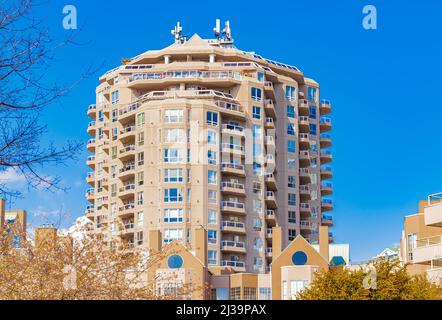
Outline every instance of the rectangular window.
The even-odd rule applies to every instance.
[[[208,111],[206,115],[206,121],[207,125],[216,126],[218,125],[218,113],[214,112]]]
[[[212,145],[216,145],[217,141],[216,140],[216,132],[211,130],[208,131],[207,143]]]
[[[217,224],[217,211],[215,210],[208,210],[208,224]]]
[[[288,123],[287,126],[287,134],[290,135],[294,136],[295,134],[294,124],[292,123]]]
[[[217,202],[217,191],[215,190],[210,190],[209,188],[208,193],[208,203],[211,204],[216,204]]]
[[[138,126],[141,126],[145,124],[145,116],[144,112],[137,114],[136,122]]]
[[[212,165],[216,165],[216,152],[212,150],[208,150],[208,164]]]
[[[316,135],[317,133],[317,128],[316,124],[310,124],[309,127],[310,131],[309,131],[311,135]]]
[[[164,182],[172,182],[170,183],[177,182],[183,182],[183,169],[179,168],[175,168],[173,169],[164,169]]]
[[[143,185],[144,183],[144,172],[142,171],[137,173],[137,177],[138,185]]]
[[[166,123],[182,123],[183,121],[184,114],[184,110],[180,109],[168,109],[170,110],[165,110],[164,121]]]
[[[253,100],[260,101],[262,98],[262,90],[258,88],[252,87],[251,90],[251,97]]]
[[[290,299],[292,300],[296,300],[297,298],[297,294],[303,291],[306,286],[307,286],[308,282],[304,280],[291,280],[290,283]]]
[[[174,228],[176,229],[165,229],[164,232],[164,242],[167,243],[172,242],[170,241],[176,240],[180,241],[183,240],[183,229],[179,228]]]
[[[407,237],[407,256],[409,261],[412,261],[413,259],[413,249],[416,247],[417,243],[417,234],[413,233],[415,234],[408,234]]]
[[[183,209],[181,208],[172,208],[168,209],[164,209],[164,222],[167,223],[179,223],[183,222]]]
[[[288,205],[295,206],[296,206],[296,194],[292,193],[288,193]]]
[[[260,288],[259,289],[259,293],[258,300],[271,300],[271,288],[269,287],[262,287]]]
[[[183,192],[182,188],[170,188],[168,189],[164,189],[164,202],[182,202],[183,200]]]
[[[295,153],[296,149],[296,142],[293,140],[288,140],[287,143],[287,152],[291,153]]]
[[[164,134],[165,132],[164,138],[164,142],[169,143],[179,143],[184,142],[185,135],[184,134],[184,129],[174,128],[172,129],[165,129]]]
[[[291,105],[287,105],[287,117],[290,118],[294,118],[296,117],[295,108],[295,107]]]
[[[137,225],[139,226],[143,226],[144,220],[144,214],[141,210],[141,212],[137,212]]]
[[[138,134],[138,145],[140,146],[144,145],[144,132],[142,132]]]
[[[254,119],[261,119],[261,108],[257,106],[253,106],[252,111],[252,115]]]
[[[309,87],[308,88],[308,100],[311,102],[317,102],[317,88]]]
[[[144,192],[138,192],[137,195],[137,204],[139,205],[143,205],[144,199]]]
[[[119,92],[117,89],[115,92],[114,90],[111,94],[111,100],[112,104],[117,104],[119,101]]]
[[[291,223],[296,223],[296,211],[289,210],[288,213],[288,222]]]
[[[216,244],[217,242],[217,231],[215,230],[208,230],[208,243],[211,244]]]
[[[289,100],[295,100],[296,96],[296,88],[292,86],[286,86],[286,98]]]
[[[217,251],[215,250],[208,250],[208,264],[211,265],[216,265],[217,263]]]
[[[208,170],[208,183],[211,184],[215,184],[216,186],[217,182],[217,172],[213,170]]]
[[[296,177],[294,176],[288,176],[288,187],[291,188],[296,188]]]
[[[309,117],[313,119],[316,119],[316,106],[309,106]]]
[[[288,229],[288,239],[289,241],[293,241],[296,237],[296,229]]]
[[[183,163],[183,153],[181,149],[171,148],[169,149],[165,149],[164,152],[164,162],[167,163]]]

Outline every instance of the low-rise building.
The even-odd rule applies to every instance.
[[[6,210],[6,201],[2,198],[0,198],[0,235],[5,236],[12,244],[14,248],[20,248],[26,234],[27,228],[27,212],[24,210]],[[6,233],[3,231],[7,231]]]

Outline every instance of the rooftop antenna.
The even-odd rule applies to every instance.
[[[232,37],[231,36],[231,32],[230,23],[231,22],[227,21],[225,23],[225,28],[223,30],[223,35],[226,41],[229,42],[233,41]]]
[[[219,39],[220,33],[220,19],[216,19],[216,23],[214,28],[213,29],[214,33],[216,38]]]
[[[182,39],[182,28],[179,21],[178,21],[175,27],[171,30],[171,34],[174,35],[175,39],[175,43],[181,43]]]

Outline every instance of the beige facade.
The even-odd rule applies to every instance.
[[[408,269],[412,274],[424,274],[431,280],[442,285],[442,193],[429,195],[428,200],[423,200],[419,201],[419,206],[418,213],[404,217],[404,227],[401,240],[401,258],[403,262],[409,264]]]
[[[12,232],[8,232],[9,237],[8,238],[11,244],[16,248],[21,248],[21,242],[23,241],[27,231],[27,212],[24,210],[6,210],[6,201],[0,197],[0,234],[2,234],[4,230],[12,230]]]
[[[104,74],[96,91],[96,104],[89,106],[88,113],[92,120],[87,128],[91,138],[86,147],[92,153],[87,162],[91,169],[86,181],[92,186],[86,195],[88,202],[87,215],[94,223],[94,231],[111,243],[121,240],[131,247],[149,248],[153,246],[149,232],[160,230],[163,244],[176,240],[195,249],[199,243],[196,230],[203,227],[208,233],[207,262],[212,271],[220,274],[225,270],[255,274],[269,272],[274,255],[272,245],[274,240],[273,227],[280,226],[280,241],[283,249],[300,234],[311,243],[319,243],[319,226],[333,226],[333,217],[326,213],[334,208],[329,197],[333,192],[331,182],[331,137],[330,102],[320,100],[319,85],[294,67],[234,48],[230,35],[215,39],[201,39],[197,34],[188,39],[181,38],[178,31],[175,43],[165,49],[148,51],[125,61],[122,65]],[[328,240],[333,240],[331,233],[327,233]]]

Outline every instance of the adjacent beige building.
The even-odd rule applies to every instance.
[[[306,76],[296,67],[270,60],[252,52],[246,52],[234,47],[228,23],[223,33],[217,31],[215,39],[203,39],[195,34],[189,39],[182,36],[180,25],[174,29],[175,43],[161,50],[150,50],[130,59],[124,59],[123,64],[100,77],[100,83],[96,90],[96,103],[90,106],[87,112],[91,119],[87,130],[91,137],[87,145],[90,154],[87,163],[91,170],[87,177],[90,188],[86,195],[88,202],[87,215],[94,223],[93,231],[111,244],[121,241],[131,247],[150,248],[154,246],[148,232],[158,230],[162,233],[162,245],[176,240],[195,248],[198,244],[196,230],[202,227],[207,231],[207,264],[213,270],[228,269],[234,272],[267,273],[275,255],[272,251],[273,227],[280,226],[283,249],[300,234],[311,244],[319,243],[319,226],[333,226],[333,219],[329,212],[333,209],[332,195],[331,144],[331,103],[320,99],[319,84]],[[333,241],[332,233],[327,233],[328,241]]]
[[[419,208],[416,214],[406,216],[404,219],[404,227],[401,240],[401,258],[404,263],[408,263],[408,270],[413,274],[421,274],[425,275],[432,281],[442,285],[442,193],[429,195],[428,199],[419,201]]]
[[[26,240],[24,238],[27,231],[27,212],[24,210],[6,210],[6,201],[0,197],[0,235],[3,235],[4,231],[7,236],[6,238],[11,245],[15,248],[19,248],[22,246],[22,242]]]

